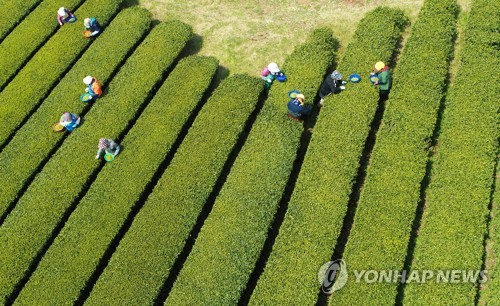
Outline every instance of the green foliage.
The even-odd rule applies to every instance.
[[[455,29],[458,7],[454,0],[426,0],[404,49],[394,79],[394,85],[370,160],[352,228],[346,248],[344,258],[350,270],[402,270],[406,255],[412,226],[420,196],[420,184],[425,176],[429,142],[432,137],[440,102],[444,94],[446,79],[455,36]],[[346,286],[332,296],[330,300],[331,304],[354,305],[385,305],[395,303],[397,283],[355,283],[355,278],[351,277]]]
[[[347,78],[349,74],[357,72],[364,78],[360,84],[348,84],[346,90],[340,94],[327,97],[318,119],[283,223],[264,272],[258,283],[251,300],[251,304],[260,305],[266,304],[281,305],[291,303],[295,305],[311,305],[316,302],[318,291],[317,273],[320,266],[329,260],[336,240],[340,233],[350,193],[365,141],[377,107],[378,95],[377,90],[367,79],[374,63],[380,60],[389,62],[396,49],[407,20],[400,10],[380,7],[370,12],[362,19],[344,56],[337,69]]]
[[[55,0],[46,0],[41,3],[33,12],[26,17],[24,21],[20,24],[4,39],[0,45],[0,58],[5,59],[0,62],[0,88],[4,87],[9,78],[13,76],[22,66],[27,60],[29,56],[44,44],[54,33],[58,29],[59,25],[56,19],[58,9],[61,5],[61,1]],[[76,28],[80,29],[80,33],[82,31],[83,26],[77,26],[74,24],[63,28],[70,28],[74,31],[68,31],[71,29],[63,29],[65,34],[56,34],[56,37],[68,36],[68,33],[77,33]],[[85,0],[68,0],[64,5],[70,9],[79,5]],[[62,44],[62,39],[52,38],[52,45],[57,39],[57,44]],[[71,49],[71,48],[78,49],[78,46],[73,47],[70,43],[65,47]],[[25,1],[9,1],[12,3],[16,2],[21,3]],[[83,38],[80,34],[76,37]],[[79,23],[83,25],[83,19]]]
[[[8,34],[10,30],[14,28],[21,20],[24,17],[29,14],[33,7],[43,0],[25,0],[23,1],[4,1],[0,3],[0,12],[5,12],[0,20],[0,41]]]
[[[148,305],[152,304],[171,268],[182,249],[215,184],[230,153],[243,129],[246,120],[255,107],[262,88],[261,80],[243,75],[235,75],[222,82],[201,110],[170,164],[159,181],[116,251],[87,301],[90,305],[119,304]]]
[[[51,129],[52,123],[57,122],[62,113],[68,111],[78,114],[91,105],[80,102],[79,97],[84,91],[85,87],[81,79],[91,72],[104,86],[108,83],[113,71],[119,67],[131,50],[145,34],[150,25],[150,16],[147,10],[135,7],[122,11],[88,49],[73,67],[58,84],[37,110],[23,126],[18,130],[13,138],[0,154],[0,179],[3,183],[0,192],[0,215],[4,214],[9,204],[13,201],[28,179],[39,166],[49,155],[56,145],[63,137],[63,133],[53,133]],[[107,63],[104,65],[95,65],[89,72],[89,63]],[[129,31],[123,31],[124,27],[129,27]]]
[[[73,132],[45,166],[21,198],[15,208],[9,215],[0,229],[0,262],[0,293],[3,298],[10,293],[52,233],[74,201],[85,188],[87,179],[98,169],[99,162],[94,159],[99,138],[104,137],[116,139],[135,117],[137,111],[145,101],[156,83],[161,79],[163,74],[173,63],[185,46],[192,34],[190,27],[178,21],[158,24],[127,61],[107,88],[107,94],[97,101],[98,105],[90,110],[83,125]]]
[[[0,95],[0,143],[4,143],[9,136],[37,104],[50,90],[72,63],[79,57],[81,53],[93,40],[87,40],[81,34],[83,27],[78,27],[74,24],[66,25],[44,44],[27,64],[3,90]],[[78,16],[95,16],[105,26],[117,13],[123,0],[118,1],[112,0],[88,0],[74,14]],[[17,70],[24,60],[19,61],[15,68],[6,66],[18,61],[10,60],[18,54],[22,54],[24,49],[28,48],[29,44],[36,39],[16,34],[18,40],[12,42],[12,47],[0,48],[0,50],[6,50],[4,54],[0,53],[0,58],[9,58],[9,60],[1,60],[0,75],[4,74],[0,79],[0,84],[4,84],[5,80]],[[28,23],[32,26],[25,30],[36,35],[41,25]],[[52,6],[46,8],[51,12],[51,23],[57,23],[54,19],[57,14],[57,9]],[[9,40],[5,40],[0,46],[4,46]],[[37,18],[48,18],[39,15]]]
[[[426,193],[426,206],[416,244],[412,269],[482,270],[484,249],[483,243],[493,180],[499,133],[497,112],[500,107],[498,96],[500,89],[500,76],[497,72],[500,63],[499,48],[493,44],[500,24],[500,2],[493,0],[475,0],[473,4],[465,31],[465,45],[461,53],[461,64],[455,81],[446,102],[430,185]],[[475,282],[445,284],[429,281],[424,285],[409,283],[405,289],[405,304],[424,304],[429,305],[448,304],[459,305],[474,304],[477,291]],[[490,293],[484,304],[491,305],[498,303],[500,289],[488,281],[486,285]]]
[[[180,62],[139,118],[121,144],[124,148],[115,161],[104,168],[78,205],[60,234],[51,246],[15,303],[30,305],[42,302],[53,305],[63,305],[77,299],[79,294],[94,271],[107,248],[122,226],[134,204],[139,198],[145,187],[152,178],[156,170],[169,151],[188,117],[201,99],[217,69],[218,61],[212,58],[191,57]],[[110,291],[106,291],[109,304],[116,304],[117,300],[109,295]],[[131,293],[129,288],[121,288],[124,292]],[[129,304],[131,300],[124,300],[122,304]]]
[[[289,119],[286,114],[287,92],[293,88],[302,91],[308,101],[312,101],[315,96],[327,69],[333,64],[335,43],[330,30],[321,29],[314,32],[306,43],[297,47],[284,64],[283,69],[288,77],[287,83],[276,83],[272,86],[269,96],[257,118],[247,139],[233,166],[208,218],[205,222],[193,248],[166,302],[168,305],[191,304],[204,304],[217,305],[236,304],[240,295],[246,284],[259,256],[281,197],[293,166],[302,130],[302,125]]]
[[[480,298],[479,305],[493,305],[498,302],[498,298],[500,291],[500,221],[499,196],[499,183],[500,183],[498,174],[500,169],[498,163],[497,164],[494,191],[492,201],[491,221],[489,227],[489,234],[487,247],[486,262],[485,266],[488,271],[488,281],[486,285],[481,285]]]

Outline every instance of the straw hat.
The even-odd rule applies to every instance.
[[[376,63],[374,67],[375,69],[375,70],[379,71],[383,69],[385,66],[385,64],[381,61],[380,61]]]

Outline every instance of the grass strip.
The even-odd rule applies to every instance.
[[[358,84],[348,84],[346,90],[340,94],[327,98],[319,116],[284,220],[263,274],[252,296],[251,304],[260,305],[269,303],[276,305],[291,303],[298,305],[314,305],[318,295],[318,283],[317,274],[319,267],[330,259],[336,240],[340,234],[350,195],[364,147],[377,107],[378,95],[377,89],[368,81],[367,77],[374,63],[381,60],[388,63],[394,54],[408,20],[401,10],[380,7],[368,13],[360,22],[353,37],[337,69],[347,77],[351,73],[361,73],[363,80]],[[374,32],[380,33],[375,36],[370,34]],[[276,290],[277,283],[280,289]]]
[[[67,224],[51,246],[16,301],[17,304],[28,305],[43,303],[58,305],[69,303],[77,299],[113,239],[118,233],[136,203],[174,143],[185,122],[202,98],[216,72],[218,62],[213,58],[189,57],[178,64],[121,143],[125,149],[116,161],[108,165],[100,172],[95,181],[68,220]]]
[[[8,12],[8,14],[4,14],[0,21],[0,43],[7,34],[14,28],[15,28],[24,17],[31,13],[32,9],[43,0],[25,0],[23,1],[4,1],[0,3],[0,12]]]
[[[420,197],[421,183],[426,174],[428,152],[437,118],[440,102],[443,98],[446,85],[446,80],[454,44],[458,7],[454,0],[426,0],[413,27],[399,61],[391,94],[370,160],[364,185],[362,189],[354,221],[344,255],[349,271],[378,270],[399,271],[403,269],[412,227]],[[353,274],[344,288],[333,295],[329,300],[331,304],[354,305],[386,305],[395,303],[397,292],[397,282],[378,281],[372,284],[373,273],[361,275],[361,279],[358,283]]]
[[[65,26],[46,42],[26,65],[19,71],[15,77],[3,90],[0,94],[0,144],[4,143],[15,130],[57,83],[62,76],[81,55],[84,50],[95,40],[86,40],[81,33],[83,28],[75,24]],[[123,0],[88,0],[75,12],[75,16],[95,16],[102,25],[106,26],[117,13]],[[32,39],[24,37],[15,44],[16,48],[23,49]],[[21,52],[20,50],[8,49],[5,55],[0,53],[0,58],[9,58]],[[57,10],[50,7],[53,23]],[[28,30],[36,33],[39,28],[37,24]],[[6,67],[0,67],[0,73],[10,70]],[[89,63],[89,74],[92,72],[90,68],[98,63]],[[0,62],[6,64],[12,62],[8,60]],[[0,85],[6,80],[0,77]],[[4,45],[7,41],[6,39],[0,46]]]
[[[99,168],[100,163],[94,159],[98,140],[102,137],[117,139],[133,119],[165,72],[174,62],[192,35],[190,27],[178,21],[173,21],[156,26],[127,61],[109,85],[107,94],[97,102],[98,106],[91,109],[86,117],[86,122],[67,138],[64,143],[45,166],[21,198],[15,208],[9,215],[0,229],[0,260],[3,264],[0,268],[0,293],[3,299],[12,292],[17,284],[28,271],[30,265],[44,247],[67,213],[71,213],[73,203],[88,187]]]
[[[335,44],[331,31],[326,29],[317,29],[304,44],[297,47],[284,63],[283,68],[288,77],[288,82],[274,84],[266,101],[214,204],[213,210],[205,222],[193,248],[166,302],[167,305],[190,304],[236,304],[247,282],[259,256],[278,205],[293,167],[303,129],[302,125],[289,119],[286,114],[287,92],[293,89],[300,90],[309,102],[314,99],[327,69],[333,64]]]
[[[412,270],[453,270],[474,271],[471,275],[477,275],[466,280],[462,274],[459,282],[438,283],[435,276],[424,284],[408,283],[405,289],[405,304],[444,304],[463,305],[475,303],[477,288],[478,271],[482,268],[484,251],[483,242],[487,228],[492,182],[492,175],[494,175],[499,133],[498,124],[500,77],[496,70],[500,65],[498,42],[498,31],[500,23],[500,2],[492,0],[475,0],[468,17],[465,32],[465,45],[461,53],[459,72],[447,99],[442,121],[437,152],[434,159],[431,181],[426,193],[426,204],[415,247]],[[496,302],[500,293],[497,289]]]
[[[69,111],[79,114],[92,105],[82,103],[78,98],[84,91],[85,86],[82,82],[82,78],[89,73],[97,77],[100,82],[105,85],[110,81],[110,77],[123,62],[134,47],[149,29],[151,21],[149,12],[145,9],[134,7],[122,11],[88,49],[43,102],[38,109],[15,135],[9,143],[0,154],[0,181],[4,182],[0,191],[0,215],[4,215],[9,206],[15,199],[43,161],[49,158],[56,145],[64,139],[65,133],[52,133],[52,123],[57,122],[62,112]],[[97,65],[90,70],[89,63],[106,63],[106,65]],[[126,27],[131,27],[127,32],[122,30]]]
[[[176,259],[182,251],[186,241],[213,189],[226,161],[244,128],[247,119],[256,106],[263,85],[259,79],[243,75],[235,75],[222,82],[200,112],[170,164],[164,173],[116,251],[87,301],[88,305],[98,305],[114,303],[142,305],[153,304]]]

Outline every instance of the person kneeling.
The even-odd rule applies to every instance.
[[[79,125],[80,121],[80,117],[75,114],[69,113],[70,112],[66,112],[62,114],[59,124],[65,127],[67,131],[71,132],[72,131]]]
[[[102,153],[105,152],[105,154],[111,154],[115,157],[120,151],[120,147],[116,142],[111,139],[101,138],[99,141],[97,154],[95,158],[99,159]]]
[[[288,113],[289,117],[298,121],[300,121],[304,119],[304,117],[310,114],[312,110],[312,106],[310,105],[305,106],[305,96],[302,94],[297,94],[295,98],[289,101],[287,105],[288,107]]]

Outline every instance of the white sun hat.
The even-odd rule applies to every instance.
[[[66,11],[64,7],[60,7],[58,10],[58,15],[60,16],[64,16],[66,15]]]
[[[278,66],[275,62],[271,62],[268,66],[268,70],[272,73],[276,73],[280,72],[280,70]]]
[[[92,81],[93,77],[92,79],[92,76],[86,76],[83,80],[83,81],[86,85],[90,85]]]

